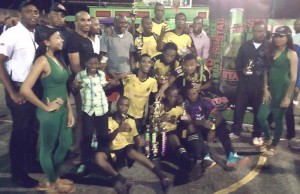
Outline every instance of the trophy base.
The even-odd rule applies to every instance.
[[[253,75],[253,72],[246,72],[246,75]]]
[[[182,120],[189,120],[189,117],[186,115],[184,115],[179,118]]]

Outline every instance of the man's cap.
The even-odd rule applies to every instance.
[[[272,34],[287,35],[291,35],[292,33],[292,32],[290,28],[291,27],[285,26],[281,26],[277,28],[276,28],[275,32]]]
[[[20,12],[22,8],[28,5],[34,5],[40,12],[43,8],[42,5],[39,1],[35,0],[25,0],[21,2],[19,6],[19,10]]]
[[[66,15],[67,14],[67,10],[66,10],[65,6],[59,3],[54,3],[50,8],[50,12],[53,11],[57,12],[61,12],[65,14]]]
[[[37,45],[41,45],[42,44],[44,40],[48,39],[51,35],[58,31],[58,28],[54,28],[43,25],[36,27],[35,40],[35,42],[39,44]]]

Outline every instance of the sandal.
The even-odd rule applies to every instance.
[[[262,156],[269,157],[270,157],[274,156],[276,152],[275,149],[276,148],[269,148],[264,152],[263,151]]]
[[[266,140],[261,144],[263,145],[259,146],[259,151],[264,152],[266,152],[267,151],[269,146],[271,145],[272,141],[270,140]]]
[[[58,178],[57,181],[59,184],[67,185],[71,185],[75,183],[74,182],[68,179],[64,179]]]

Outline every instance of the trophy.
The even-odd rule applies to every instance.
[[[254,61],[251,59],[250,58],[245,68],[245,74],[248,75],[252,75],[253,73],[253,69],[252,69],[254,66]]]
[[[143,48],[143,44],[144,46],[143,42],[143,38],[142,35],[139,35],[137,38],[137,43],[136,47],[138,51],[141,51]]]
[[[179,118],[182,120],[189,120],[189,118],[186,112],[185,108],[185,104],[183,101],[182,105],[183,111],[184,109],[182,116]]]

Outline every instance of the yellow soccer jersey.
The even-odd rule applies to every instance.
[[[136,48],[138,48],[140,44],[140,40],[142,45],[141,55],[144,54],[149,54],[151,58],[152,57],[157,53],[157,41],[158,35],[153,34],[150,36],[143,36],[145,35],[137,36],[135,39],[134,43]]]
[[[136,130],[136,125],[134,120],[130,118],[129,118],[124,121],[124,122],[128,123],[131,127],[133,129],[129,132],[120,132],[116,135],[115,139],[111,142],[110,147],[111,150],[118,150],[123,148],[127,146],[127,145],[134,144],[134,137],[138,135],[137,128]],[[116,130],[119,126],[119,124],[111,117],[109,117],[108,123],[109,133],[111,133]]]
[[[166,114],[173,119],[174,119],[175,122],[174,123],[168,122],[163,122],[162,121],[161,126],[164,128],[168,131],[172,131],[176,129],[177,127],[177,122],[179,118],[179,117],[183,115],[184,109],[182,107],[178,106],[177,106],[173,108],[167,112],[164,110],[161,111],[161,115]]]
[[[180,35],[175,34],[174,30],[167,32],[164,37],[162,41],[165,43],[172,42],[176,44],[178,48],[178,54],[180,54],[187,51],[185,50],[188,48],[194,47],[194,44],[191,37],[187,34],[184,33]]]
[[[159,79],[168,79],[171,70],[171,66],[174,65],[174,70],[178,68],[180,65],[179,61],[175,59],[173,63],[169,65],[165,65],[162,61],[163,61],[163,54],[159,54],[152,58],[153,64],[154,62],[153,68],[154,68],[156,73],[156,77]]]
[[[166,30],[165,28],[166,31],[170,31],[170,27],[168,23],[164,22],[163,22],[159,24],[155,23],[152,19],[153,28],[152,26],[152,32],[160,36],[161,30],[163,26],[166,26]],[[137,28],[137,32],[142,33],[143,31],[143,29],[141,25]]]
[[[163,22],[159,24],[156,23],[152,20],[153,25],[152,30],[153,33],[160,35],[162,27],[166,26],[166,30],[165,28],[166,31],[170,31],[170,27],[168,23],[164,22]]]
[[[148,77],[148,79],[144,81],[140,81],[136,74],[132,74],[127,76],[128,77],[123,80],[124,92],[124,96],[128,97],[130,101],[130,105],[129,107],[128,114],[135,118],[143,118],[144,108],[146,104],[149,99],[150,93],[154,93],[158,91],[158,85],[156,79],[152,78],[153,77]]]

